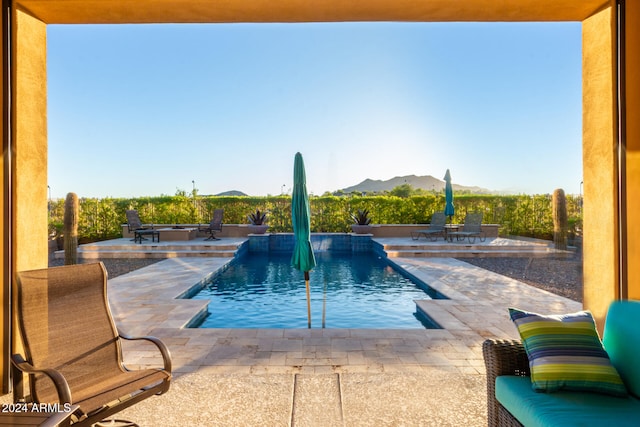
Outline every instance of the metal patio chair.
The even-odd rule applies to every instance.
[[[199,226],[198,231],[208,232],[209,236],[204,240],[220,240],[215,235],[216,232],[221,232],[222,230],[223,221],[224,209],[214,209],[213,216],[208,226]]]
[[[430,224],[428,229],[417,230],[410,233],[413,240],[419,240],[419,237],[423,235],[426,238],[428,238],[433,241],[437,240],[438,236],[446,237],[445,233],[446,217],[443,211],[438,212],[434,212],[432,216]]]
[[[483,243],[487,238],[482,230],[482,225],[483,213],[479,212],[474,213],[468,213],[466,214],[462,230],[447,233],[450,240],[455,236],[457,241],[463,241],[467,237],[469,243],[474,243],[477,236]]]
[[[12,354],[14,395],[14,401],[79,405],[79,409],[73,414],[74,426],[90,426],[146,398],[169,391],[171,377],[171,359],[167,347],[155,337],[131,338],[117,331],[110,309],[107,297],[107,273],[102,262],[96,263],[63,266],[17,273],[17,319],[25,354]],[[163,367],[132,370],[124,367],[121,344],[122,339],[146,340],[155,345],[163,358]],[[28,375],[28,396],[23,385],[23,373]]]
[[[158,230],[155,230],[153,226],[149,227],[143,226],[138,213],[137,210],[127,210],[126,214],[128,229],[129,233],[134,233],[134,242],[138,242],[142,243],[142,240],[148,240],[142,236],[151,235],[152,239],[152,242],[156,241],[156,237],[158,242],[160,241],[160,234]]]

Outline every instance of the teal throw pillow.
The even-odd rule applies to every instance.
[[[617,371],[610,361],[596,330],[595,322],[590,312],[586,311],[562,315],[545,315],[509,308],[510,317],[517,327],[530,364],[532,386],[535,391],[551,392],[559,390],[570,390],[596,392],[622,397],[627,396],[627,391]]]

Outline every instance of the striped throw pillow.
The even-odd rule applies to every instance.
[[[570,390],[596,392],[622,397],[627,396],[627,391],[617,371],[610,361],[596,330],[595,322],[590,312],[586,311],[562,315],[541,315],[509,307],[510,316],[517,328],[530,363],[532,387],[535,391],[551,392],[559,390]]]

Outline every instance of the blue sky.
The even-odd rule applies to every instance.
[[[199,194],[214,194],[235,189],[251,195],[279,194],[292,188],[294,155],[299,150],[305,158],[308,191],[317,195],[359,183],[366,178],[383,180],[405,175],[432,175],[441,180],[448,168],[455,184],[531,194],[551,193],[556,187],[577,195],[582,177],[581,23],[324,23],[316,24],[106,25],[48,25],[48,89],[49,187],[54,199],[75,191],[80,197],[125,197],[171,195],[178,190],[192,191],[194,181]]]

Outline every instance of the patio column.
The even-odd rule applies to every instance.
[[[618,210],[617,154],[616,150],[617,134],[616,99],[616,28],[615,9],[610,6],[582,21],[583,41],[583,139],[584,222],[583,263],[584,307],[592,311],[601,329],[609,302],[619,297],[618,263],[619,257]]]
[[[12,250],[14,271],[47,267],[48,254],[47,239],[48,231],[47,208],[47,91],[46,54],[46,24],[20,10],[14,10],[13,25],[13,104],[12,127],[13,131],[12,164],[12,225],[13,235]]]
[[[10,204],[9,199],[10,195],[9,186],[10,178],[9,145],[10,137],[9,132],[10,110],[9,81],[10,73],[7,72],[9,64],[9,52],[7,48],[10,36],[8,0],[3,0],[0,23],[0,40],[0,58],[2,58],[2,66],[0,70],[0,95],[2,99],[2,116],[0,120],[0,133],[2,140],[2,150],[0,154],[0,167],[2,171],[0,175],[0,183],[2,187],[2,195],[0,199],[1,224],[0,229],[0,240],[2,244],[0,251],[1,256],[0,271],[2,283],[2,291],[0,295],[1,313],[0,320],[2,328],[2,352],[0,356],[0,385],[3,394],[8,392],[8,384],[9,362],[8,355],[11,347],[10,288],[11,279],[10,266]]]
[[[47,267],[48,261],[47,236],[48,232],[47,213],[47,108],[46,61],[46,24],[15,7],[12,12],[12,52],[11,85],[12,92],[11,143],[10,221],[11,235],[11,274],[17,271]],[[6,337],[10,331],[5,310],[3,333]],[[13,350],[20,350],[20,345],[14,332],[12,339]],[[7,376],[6,367],[9,363],[3,359],[4,380]],[[9,287],[5,285],[5,295]],[[6,390],[6,381],[2,381]],[[7,353],[3,353],[2,358],[6,357]]]
[[[640,236],[640,98],[637,94],[640,94],[640,5],[638,1],[627,1],[625,5],[625,47],[626,123],[625,129],[627,146],[626,155],[627,218],[628,282],[628,298],[640,300],[640,240],[637,236]]]

